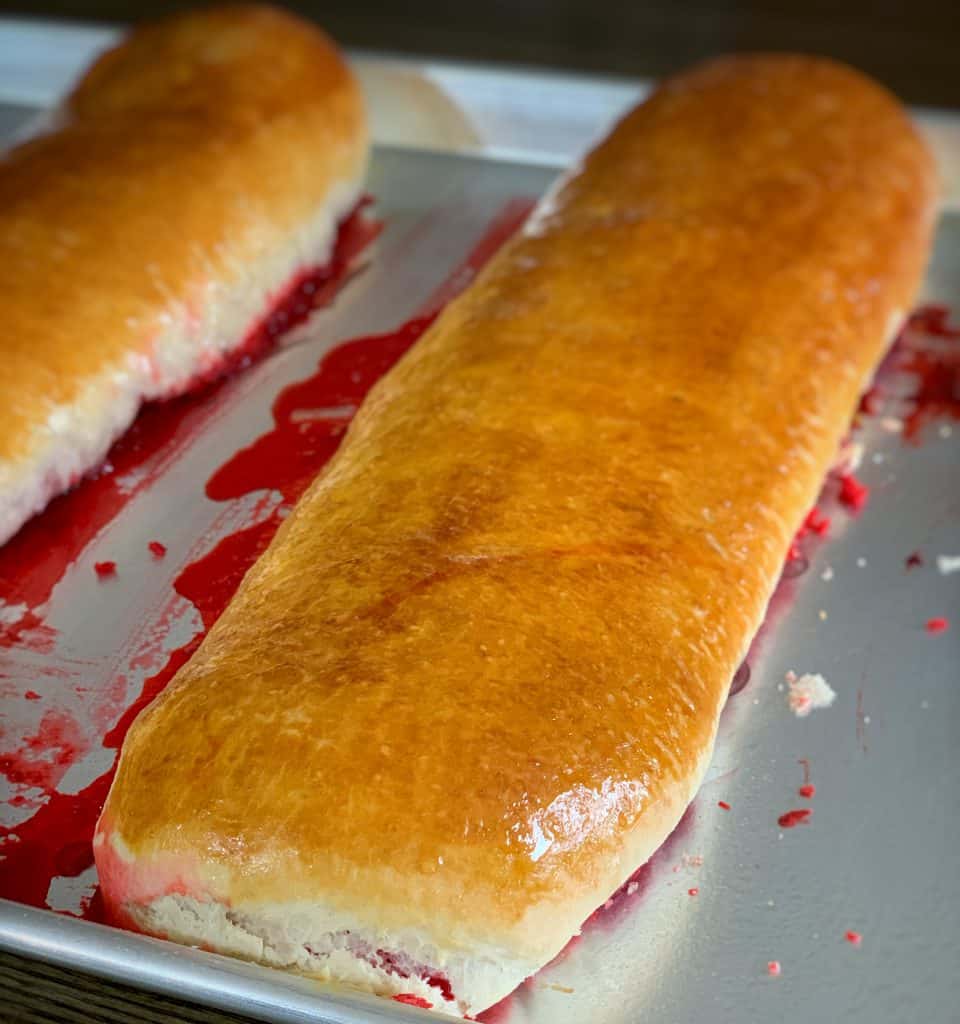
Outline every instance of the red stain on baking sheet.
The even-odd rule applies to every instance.
[[[810,808],[801,808],[788,811],[780,815],[777,820],[780,827],[786,829],[796,827],[797,825],[809,823],[811,817],[813,812]]]
[[[923,567],[924,561],[922,554],[918,551],[914,551],[907,556],[904,563],[907,570],[918,567]]]
[[[315,375],[282,391],[273,405],[274,428],[237,453],[209,479],[206,489],[207,497],[224,502],[264,488],[279,491],[288,505],[295,502],[337,448],[353,415],[369,389],[419,338],[434,320],[433,316],[414,318],[394,332],[354,340],[337,347],[324,358]]]
[[[91,743],[78,727],[73,718],[55,709],[48,709],[43,715],[35,733],[26,737],[15,752],[0,754],[0,772],[12,786],[33,789],[52,791],[71,765],[90,750]]]
[[[294,502],[333,453],[353,410],[371,387],[421,335],[437,314],[437,303],[446,301],[469,283],[483,264],[522,222],[534,203],[530,199],[509,204],[450,279],[457,284],[441,286],[415,318],[391,332],[346,342],[326,355],[313,376],[284,390],[274,404],[276,428],[232,459],[211,478],[207,493],[224,501],[264,487],[278,489],[286,502]],[[77,554],[128,501],[134,490],[121,491],[117,477],[131,474],[154,458],[151,480],[171,461],[168,449],[182,430],[192,438],[205,422],[205,404],[221,385],[213,384],[204,393],[144,409],[133,429],[116,445],[110,457],[111,469],[57,500],[0,551],[0,601],[39,607]],[[59,875],[75,876],[93,865],[92,834],[114,773],[112,769],[73,795],[57,792],[49,769],[35,765],[18,749],[12,756],[9,771],[44,782],[42,804],[33,816],[18,825],[0,828],[0,897],[45,907],[51,880]],[[204,628],[166,658],[166,663],[146,679],[139,694],[101,740],[103,748],[118,751],[134,718],[163,690],[225,608],[247,570],[267,546],[282,522],[282,508],[274,508],[268,515],[218,540],[206,554],[185,567],[174,582],[175,591],[197,608]],[[30,612],[19,626],[0,635],[25,635],[27,627],[42,636],[42,622]],[[451,998],[448,980],[439,974],[424,978],[446,999]],[[104,910],[97,895],[85,905],[84,916],[102,921]],[[347,415],[315,415],[319,403],[351,407]],[[277,438],[297,449],[277,459]],[[64,772],[77,753],[63,750]]]
[[[906,414],[904,418],[904,438],[918,444],[924,426],[935,419],[945,417],[960,419],[960,346],[954,343],[960,340],[960,326],[950,325],[948,309],[942,306],[929,306],[916,311],[910,318],[903,332],[897,350],[898,356],[897,369],[910,375],[914,379],[913,390],[906,398]]]
[[[149,541],[148,546],[149,551],[154,558],[161,559],[166,555],[167,549],[165,545],[158,541]]]

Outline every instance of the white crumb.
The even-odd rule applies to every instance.
[[[939,427],[939,433],[940,437],[945,439],[950,437],[952,434],[952,427],[948,424],[944,424]]]
[[[861,556],[856,559],[856,563],[857,567],[861,568],[866,567],[867,563],[867,559]]]
[[[821,674],[806,673],[798,677],[793,671],[786,673],[788,688],[787,700],[791,710],[798,717],[806,717],[813,710],[831,706],[837,695]]]
[[[824,581],[831,581],[834,577],[834,571],[831,566],[827,565],[822,572],[820,578]]]
[[[960,570],[960,555],[937,555],[936,562],[938,570],[942,575],[947,575]]]
[[[880,426],[887,432],[893,434],[902,433],[904,429],[904,421],[895,417],[887,416],[880,419]]]
[[[828,614],[825,609],[820,609],[818,612],[819,619],[822,621],[826,621],[828,618]]]
[[[882,452],[877,452],[872,455],[872,460],[875,464],[879,464],[885,462],[885,454]]]

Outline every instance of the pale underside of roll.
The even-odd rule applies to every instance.
[[[559,952],[590,914],[661,845],[695,794],[708,762],[729,683],[764,615],[792,538],[814,500],[863,389],[913,298],[924,268],[935,209],[935,169],[905,114],[889,93],[847,68],[811,58],[762,56],[713,61],[665,83],[543,201],[530,222],[368,397],[333,460],[308,490],[195,655],[130,731],[95,841],[106,905],[130,927],[387,994],[409,993],[449,1013],[476,1013],[505,995]]]

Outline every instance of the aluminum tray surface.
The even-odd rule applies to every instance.
[[[830,537],[808,546],[808,571],[782,587],[762,642],[751,658],[751,681],[728,703],[709,778],[680,828],[631,886],[552,964],[484,1018],[504,1024],[577,1021],[857,1021],[952,1020],[960,1003],[960,976],[956,970],[960,767],[954,753],[960,710],[960,573],[938,572],[937,556],[960,556],[960,425],[943,418],[927,425],[917,446],[895,433],[901,409],[893,400],[883,414],[867,417],[857,437],[867,449],[860,474],[872,497],[860,516],[834,509]],[[289,344],[218,391],[215,409],[192,439],[161,465],[106,526],[82,548],[41,609],[48,641],[1,648],[0,826],[19,827],[49,798],[16,768],[26,744],[36,762],[58,760],[56,792],[75,795],[110,767],[115,752],[100,743],[166,653],[198,627],[195,607],[170,592],[177,572],[239,526],[265,514],[277,497],[264,492],[226,503],[207,500],[203,483],[229,456],[270,428],[270,405],[283,386],[312,374],[323,353],[342,341],[395,328],[421,307],[515,201],[540,194],[552,178],[556,153],[513,161],[381,146],[374,156],[370,187],[386,225],[367,268]],[[68,866],[46,893],[47,910],[0,902],[0,946],[275,1021],[361,1021],[417,1019],[420,1011],[75,919],[96,883],[91,869],[73,877]],[[924,299],[960,308],[960,214],[942,218]],[[822,673],[838,693],[834,705],[798,719],[787,704],[787,670]],[[40,720],[52,710],[77,726],[71,743],[53,729],[45,745]],[[783,811],[812,808],[810,822],[792,829],[777,825]],[[567,139],[561,113],[551,107],[546,137]],[[93,565],[106,559],[118,563],[117,578],[100,582]],[[12,130],[22,118],[13,106],[0,110],[0,127]],[[811,800],[798,795],[806,767],[817,792]],[[152,561],[145,544],[162,538],[168,555]],[[931,634],[928,620],[953,616],[952,629]],[[904,559],[916,550],[925,564],[908,568]]]

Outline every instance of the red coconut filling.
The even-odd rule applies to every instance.
[[[447,976],[428,965],[416,961],[407,954],[393,952],[373,947],[366,941],[349,939],[346,947],[356,958],[389,975],[404,979],[415,978],[424,982],[439,993],[446,1002],[454,1002],[455,998],[451,983]],[[307,951],[313,956],[324,957],[326,953],[316,951],[306,946]],[[398,1001],[409,1001],[405,998]]]

